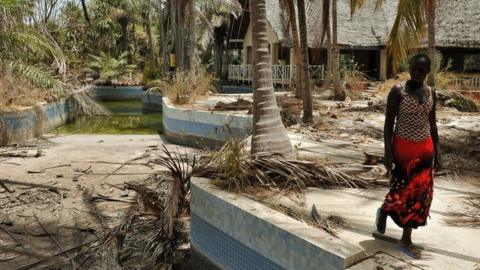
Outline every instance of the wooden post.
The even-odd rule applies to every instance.
[[[379,78],[382,82],[383,81],[387,80],[387,61],[388,57],[387,50],[386,48],[382,48],[380,51],[380,63]]]

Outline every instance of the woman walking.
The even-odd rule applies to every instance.
[[[424,83],[432,65],[428,56],[420,54],[413,57],[410,61],[410,80],[403,84],[394,86],[388,95],[386,117],[384,129],[385,153],[385,166],[391,181],[391,187],[382,206],[377,210],[376,229],[378,233],[385,234],[387,216],[390,216],[397,225],[403,228],[403,234],[398,246],[403,252],[416,259],[421,258],[421,251],[413,245],[411,237],[412,230],[420,226],[425,226],[428,217],[433,195],[433,165],[436,170],[441,170],[441,157],[439,144],[435,110],[437,99],[434,91]]]

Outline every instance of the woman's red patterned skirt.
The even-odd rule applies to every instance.
[[[397,225],[403,228],[408,227],[416,228],[419,226],[424,226],[428,217],[433,195],[433,173],[432,169],[434,154],[434,149],[431,137],[422,142],[409,141],[394,135],[393,144],[393,159],[395,166],[393,170],[393,174],[392,185],[382,206],[382,210],[392,218]]]

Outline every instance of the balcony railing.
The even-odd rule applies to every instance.
[[[455,79],[455,81],[456,85],[460,87],[462,86],[466,86],[474,88],[480,88],[480,76],[462,76],[464,77],[459,77]]]
[[[272,65],[273,84],[278,84],[289,85],[294,78],[295,71],[296,65]],[[246,82],[251,82],[253,78],[253,69],[252,65],[228,65],[228,79],[233,81]],[[315,81],[319,81],[324,79],[325,74],[325,70],[323,65],[309,65],[310,76],[311,80]]]

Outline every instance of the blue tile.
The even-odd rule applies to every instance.
[[[261,255],[228,235],[215,227],[194,213],[191,213],[191,240],[196,249],[198,250],[224,269],[233,270],[277,270],[284,269],[269,259]]]

